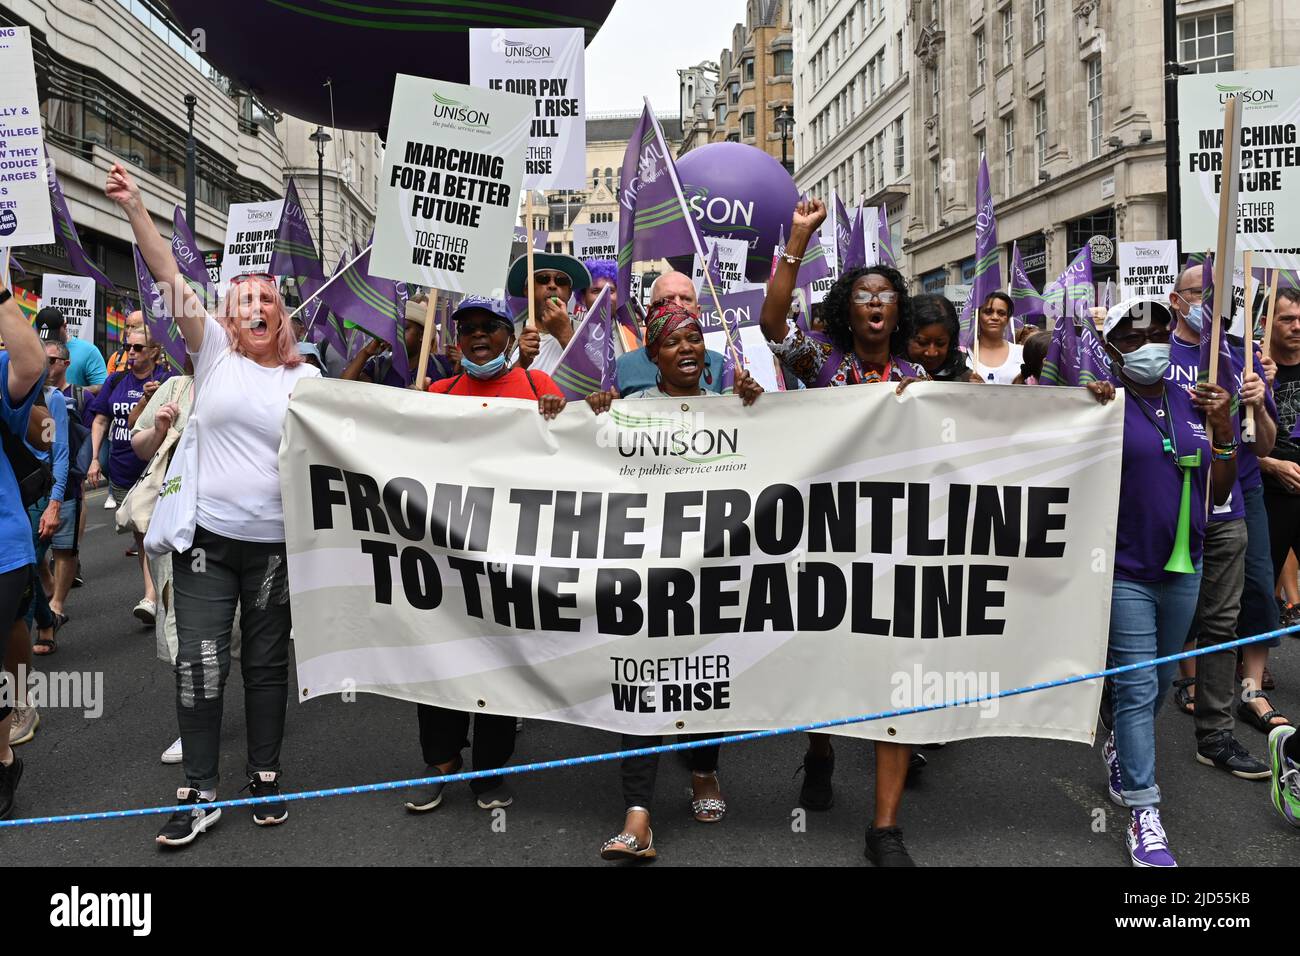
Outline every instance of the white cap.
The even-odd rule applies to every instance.
[[[1155,307],[1159,307],[1167,318],[1170,326],[1174,324],[1175,316],[1167,297],[1155,295],[1142,295],[1127,299],[1114,306],[1107,312],[1103,326],[1103,338],[1107,338],[1114,327],[1135,311],[1144,312]]]

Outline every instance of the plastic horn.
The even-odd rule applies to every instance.
[[[1191,559],[1190,544],[1190,525],[1192,472],[1201,466],[1201,450],[1198,449],[1195,454],[1178,458],[1176,462],[1182,472],[1183,480],[1176,531],[1175,541],[1164,570],[1175,573],[1192,573],[1196,570]]]

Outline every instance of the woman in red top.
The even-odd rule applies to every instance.
[[[464,299],[453,314],[461,357],[461,372],[455,376],[433,382],[428,388],[429,392],[477,397],[506,397],[538,400],[539,413],[551,420],[564,408],[566,401],[558,386],[547,373],[530,371],[520,366],[511,367],[508,358],[514,346],[514,325],[503,301],[486,297],[470,296]]]

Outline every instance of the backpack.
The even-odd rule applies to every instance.
[[[49,462],[40,460],[27,446],[22,438],[11,432],[9,428],[0,426],[0,437],[3,441],[4,453],[11,466],[18,485],[22,502],[24,508],[29,508],[48,495],[53,486],[53,470]],[[38,397],[38,402],[43,405],[43,395]]]
[[[79,386],[73,386],[73,398],[67,404],[69,458],[67,488],[79,487],[86,477],[91,463],[92,444],[91,439],[91,429],[85,425],[82,418],[85,402],[85,390]]]

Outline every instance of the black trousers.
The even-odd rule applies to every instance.
[[[1268,517],[1270,548],[1274,571],[1274,583],[1280,577],[1289,551],[1294,550],[1300,558],[1300,496],[1277,490],[1265,485],[1265,504]]]
[[[651,810],[659,761],[658,754],[624,758],[621,762],[622,789],[626,808],[641,807]],[[700,773],[710,773],[717,770],[720,745],[684,750],[691,770]],[[659,746],[664,742],[661,736],[638,736],[623,734],[621,743],[624,750]],[[679,735],[678,740],[683,741],[707,739],[715,734]]]
[[[474,719],[472,770],[492,770],[504,767],[513,754],[516,731],[516,717],[479,713],[473,714],[417,703],[417,710],[421,748],[426,765],[433,766],[454,760],[468,744],[471,715]],[[501,784],[504,777],[494,776],[469,781],[474,794],[482,794]]]
[[[19,700],[18,693],[25,692],[25,688],[19,688],[12,694],[8,693],[15,678],[3,671],[3,661],[7,653],[12,624],[24,617],[31,599],[34,565],[25,565],[0,574],[0,721],[8,717],[13,708],[6,703],[10,699]]]

